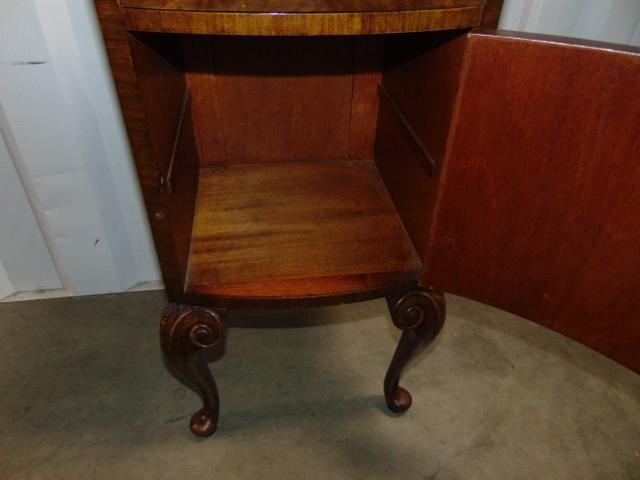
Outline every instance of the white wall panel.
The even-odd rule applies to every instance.
[[[0,300],[10,295],[15,291],[1,260],[0,261]]]
[[[581,38],[615,43],[640,45],[640,0],[505,0],[503,11],[500,22],[500,28],[510,30],[525,31]]]
[[[0,30],[4,33],[0,46],[0,125],[13,161],[32,200],[42,214],[39,219],[64,286],[75,295],[122,291],[140,282],[158,280],[159,272],[122,127],[91,2],[87,0],[52,1],[48,0],[32,0],[17,2],[0,2]]]
[[[638,46],[640,47],[640,20],[639,20],[634,32],[632,35],[630,42],[631,45]]]
[[[630,43],[640,18],[640,1],[636,0],[585,0],[584,7],[578,16],[573,32],[574,36],[617,43]]]
[[[2,136],[0,136],[0,224],[0,281],[0,300],[15,291],[24,291],[61,288],[61,284],[49,252],[13,164]]]
[[[69,110],[76,118],[76,124],[84,130],[78,133],[82,140],[83,155],[92,181],[92,187],[97,193],[102,221],[115,249],[125,256],[130,254],[130,259],[120,256],[117,260],[125,284],[157,280],[161,278],[135,172],[106,54],[92,2],[87,0],[66,0],[63,9],[49,0],[37,0],[37,5],[40,19],[54,64],[57,68]]]

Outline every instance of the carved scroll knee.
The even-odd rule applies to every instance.
[[[203,354],[219,342],[223,336],[223,322],[224,310],[171,303],[165,308],[160,327],[160,337],[162,349],[169,363],[179,372],[183,375],[200,396],[203,402],[203,407],[192,416],[190,424],[192,432],[199,436],[209,436],[216,430],[219,411],[219,399],[216,385]]]
[[[391,362],[384,380],[384,390],[386,402],[390,410],[401,413],[409,409],[413,400],[408,391],[398,385],[403,370],[413,355],[431,343],[443,326],[446,314],[444,294],[434,289],[417,289],[401,296],[387,299],[388,304],[394,325],[402,330],[402,335]]]

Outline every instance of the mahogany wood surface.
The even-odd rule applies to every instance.
[[[172,155],[174,142],[179,123],[186,90],[185,78],[179,67],[178,45],[169,38],[157,35],[144,37],[144,41],[133,35],[128,35],[129,43],[144,111],[155,159],[163,178],[167,176]]]
[[[214,65],[216,38],[187,35],[182,37],[172,36],[174,41],[181,44],[186,81],[190,91],[192,100],[192,115],[199,154],[199,162],[201,166],[223,164],[227,163],[227,156],[225,148],[220,99],[220,92],[217,85],[217,77]]]
[[[401,126],[395,117],[395,114],[387,102],[381,102],[378,120],[378,140],[376,144],[376,162],[387,189],[418,254],[422,258],[425,253],[428,230],[425,226],[425,222],[429,221],[435,200],[436,182],[432,179],[407,142]]]
[[[380,178],[375,165],[369,162],[312,162],[273,164],[266,168],[260,165],[240,165],[222,169],[205,169],[201,171],[197,206],[186,289],[188,294],[265,299],[283,297],[318,297],[362,291],[374,291],[387,286],[403,286],[419,277],[421,264]]]
[[[249,12],[331,12],[390,11],[437,9],[476,6],[484,5],[484,0],[120,0],[120,6],[125,7],[168,10],[207,11]]]
[[[383,77],[383,86],[436,163],[436,171],[441,165],[444,158],[450,125],[459,88],[461,73],[468,35],[458,31],[451,32],[435,32],[428,35],[419,34],[395,36],[388,39],[385,54],[385,67]]]
[[[497,35],[477,33],[469,37],[461,89],[441,185],[439,205],[425,261],[424,282],[505,309],[561,332],[640,372],[640,163],[640,50],[623,51],[611,45],[597,45],[541,36]]]
[[[156,152],[164,149],[154,148],[150,126],[155,121],[164,120],[149,118],[149,112],[145,112],[145,107],[133,62],[129,41],[129,35],[125,27],[122,14],[115,0],[94,0],[95,5],[121,108],[150,224],[166,290],[170,297],[180,297],[184,282],[184,267],[181,260],[184,256],[177,252],[188,249],[188,245],[176,246],[176,241],[184,241],[183,235],[174,235],[170,222],[169,210],[171,203],[167,202],[166,193],[161,192],[159,187],[161,183],[161,160],[156,157]]]
[[[169,220],[174,241],[174,247],[181,279],[186,277],[194,218],[198,180],[198,156],[193,129],[192,116],[187,116],[177,145],[176,158],[169,177],[165,182],[166,186],[163,193],[166,205],[165,210]]]
[[[413,354],[435,337],[444,320],[444,299],[435,289],[418,289],[425,238],[415,234],[421,222],[432,223],[431,213],[421,217],[409,212],[410,199],[433,198],[438,170],[427,172],[407,143],[406,131],[419,128],[411,138],[439,162],[459,72],[460,46],[448,36],[421,37],[423,51],[405,51],[403,46],[387,48],[387,56],[401,65],[416,55],[418,69],[382,65],[384,45],[394,40],[380,37],[302,39],[210,38],[160,33],[269,36],[354,35],[467,28],[487,21],[498,1],[452,0],[384,0],[318,1],[313,14],[296,10],[312,3],[247,0],[242,8],[279,8],[292,13],[209,11],[242,4],[236,0],[189,1],[121,0],[95,0],[96,6],[137,169],[169,299],[161,325],[161,345],[170,365],[200,394],[204,405],[191,419],[192,432],[205,437],[216,430],[219,407],[217,388],[206,363],[205,352],[220,343],[224,307],[312,306],[387,296],[394,322],[404,332],[383,383],[388,407],[400,413],[408,408],[412,398],[399,384],[400,374]],[[434,89],[417,100],[437,111],[416,110],[402,89],[402,78],[414,89]],[[385,69],[390,102],[380,107],[376,90]],[[372,161],[376,131],[379,138],[375,141],[380,173]],[[401,175],[409,182],[410,195],[403,195]],[[381,178],[380,171],[392,193],[395,206]],[[400,218],[410,227],[411,240]],[[446,42],[453,47],[440,49]]]
[[[226,312],[220,309],[214,309],[171,303],[164,309],[160,327],[160,342],[165,357],[171,367],[179,373],[184,381],[200,395],[204,406],[191,417],[190,426],[193,433],[199,436],[209,436],[215,432],[217,425],[219,413],[219,397],[216,385],[204,355],[206,351],[211,349],[221,342],[224,328],[223,319]]]
[[[379,103],[378,94],[378,87],[381,81],[385,46],[384,37],[376,36],[367,36],[363,37],[353,37],[354,44],[353,57],[353,83],[351,103],[349,133],[349,160],[372,160],[374,156],[374,150]]]
[[[387,301],[392,319],[395,326],[402,330],[402,335],[384,379],[384,392],[387,405],[390,410],[397,413],[402,413],[409,409],[412,402],[412,398],[409,392],[399,385],[400,376],[411,359],[421,350],[430,344],[442,328],[446,314],[446,302],[442,293],[433,289],[416,289],[395,297],[388,297]]]
[[[467,36],[459,32],[434,32],[427,35],[419,34],[406,35],[389,38],[386,43],[383,82],[384,88],[426,150],[429,156],[436,164],[433,177],[410,145],[406,133],[389,102],[382,102],[378,122],[375,158],[388,190],[420,256],[424,256],[428,242],[429,229],[435,208],[438,179],[445,152],[465,50]]]
[[[501,10],[504,2],[504,0],[486,0],[485,3],[480,24],[481,27],[489,29],[494,29],[498,28]]]
[[[132,31],[218,35],[276,36],[340,35],[358,35],[381,34],[456,29],[476,26],[480,24],[483,9],[482,5],[462,8],[372,12],[293,13],[251,13],[167,10],[123,8],[127,28]]]
[[[356,38],[268,38],[187,36],[182,39],[187,80],[194,99],[194,114],[197,119],[196,130],[202,166],[225,165],[239,163],[267,163],[271,162],[344,160],[349,158],[351,130],[356,129],[357,152],[370,153],[365,159],[370,161],[375,129],[375,116],[370,85],[373,81],[366,78],[368,63],[381,62],[382,51],[374,52],[367,44],[357,47],[365,52],[356,51]],[[354,64],[358,60],[364,66],[358,69],[358,89],[354,83]],[[379,56],[362,58],[366,52]],[[358,112],[352,115],[352,100]]]
[[[181,60],[179,49],[180,45],[166,36],[153,35],[140,38],[130,34],[128,38],[134,62],[141,99],[159,177],[156,189],[161,192],[165,205],[161,212],[168,220],[173,241],[173,253],[179,278],[184,279],[186,274],[195,206],[198,170],[198,155],[195,142],[193,121],[189,109],[191,104],[184,76],[180,68]]]

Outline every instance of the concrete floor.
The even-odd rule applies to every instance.
[[[401,418],[385,411],[380,385],[399,333],[392,327],[383,301],[309,310],[257,312],[238,312],[230,317],[225,356],[212,365],[222,397],[219,432],[205,441],[189,435],[187,419],[199,405],[196,396],[175,381],[162,366],[156,331],[165,297],[159,292],[0,304],[0,478],[96,478],[343,479],[640,479],[640,377],[585,347],[518,317],[450,295],[448,322],[436,343],[410,368],[402,383],[414,394],[414,407]]]

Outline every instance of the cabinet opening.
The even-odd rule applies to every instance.
[[[444,157],[466,37],[460,31],[396,35],[344,37],[232,37],[145,33],[129,35],[141,95],[166,208],[169,213],[176,253],[182,266],[186,294],[231,297],[326,296],[357,291],[377,292],[397,286],[398,292],[418,282],[437,185],[437,174]]]

